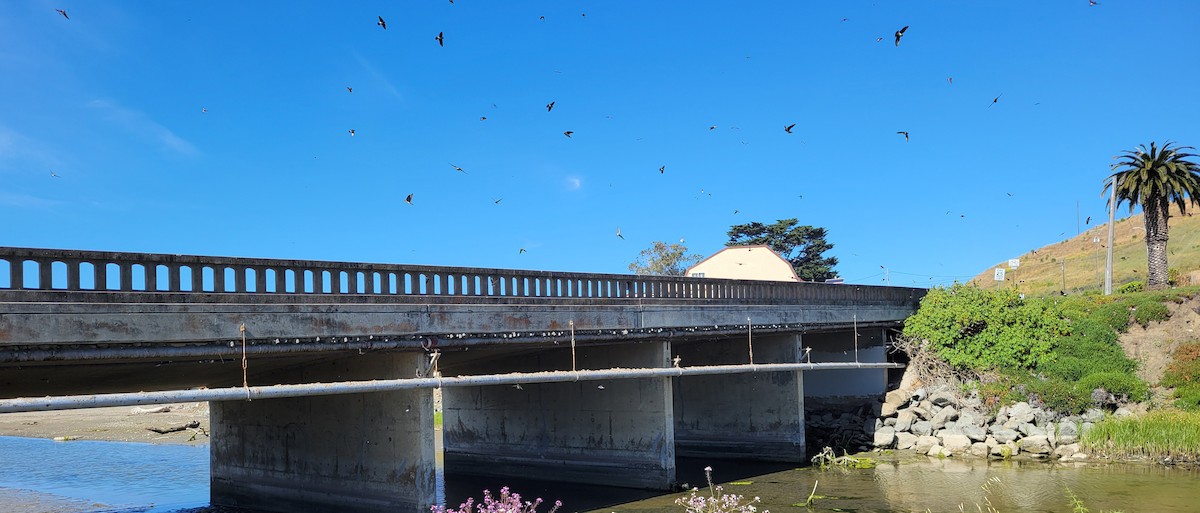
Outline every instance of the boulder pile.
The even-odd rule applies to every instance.
[[[910,450],[931,456],[963,456],[1005,458],[1021,455],[1041,459],[1056,458],[1066,461],[1082,461],[1089,457],[1080,450],[1079,437],[1105,415],[1100,409],[1090,409],[1082,415],[1066,416],[1022,402],[1001,408],[993,414],[986,413],[977,397],[961,397],[948,387],[931,391],[921,387],[914,390],[902,388],[887,394],[878,418],[864,428],[873,435],[873,446],[879,449]]]

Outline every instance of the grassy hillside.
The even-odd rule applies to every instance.
[[[1036,296],[1055,294],[1062,290],[1065,275],[1065,292],[1072,293],[1102,290],[1107,240],[1107,224],[1093,227],[1073,238],[1013,257],[1020,258],[1020,267],[1015,270],[1008,269],[1003,285],[993,280],[993,270],[998,267],[1007,268],[1007,259],[996,264],[970,281],[984,288],[1002,287],[1016,287],[1019,291]],[[1115,222],[1113,290],[1126,283],[1134,281],[1145,281],[1147,269],[1143,216],[1140,214]],[[1185,277],[1189,272],[1200,270],[1200,215],[1173,215],[1170,220],[1170,239],[1168,245],[1168,262],[1170,268],[1179,269]]]

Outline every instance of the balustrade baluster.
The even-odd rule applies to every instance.
[[[133,281],[132,270],[133,264],[129,262],[118,262],[119,281],[118,290],[123,291],[133,291]]]
[[[48,290],[52,288],[52,264],[53,260],[38,260],[38,289],[44,290]]]

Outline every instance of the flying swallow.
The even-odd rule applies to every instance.
[[[998,103],[998,99],[1003,95],[1001,94],[994,98],[992,102],[989,105],[989,107],[997,103]]]
[[[574,132],[569,130],[568,131],[564,131],[563,133],[566,137],[571,138],[571,137]]]
[[[444,34],[443,32],[439,32],[439,33],[435,38],[438,42],[440,46],[444,46]]]
[[[466,172],[460,167],[451,163],[448,165],[450,165],[457,171],[461,172],[465,174]]]
[[[61,14],[63,17],[69,20],[69,17],[66,11],[62,9],[55,9],[57,13]]]
[[[665,164],[664,166],[660,166],[660,170],[659,168],[660,174],[664,174],[665,172]]]
[[[557,101],[552,101],[546,105],[547,111],[550,112],[553,108],[556,102]]]
[[[356,132],[354,129],[349,129],[351,130],[348,130],[350,136],[352,137],[354,136]]]
[[[408,194],[405,200],[406,203],[410,205],[413,205],[413,194],[409,193],[411,194]]]
[[[618,226],[616,233],[616,236],[624,240],[624,238],[621,232],[621,230]]]
[[[895,32],[894,36],[895,38],[895,46],[899,46],[902,37],[905,32],[910,26],[904,26],[903,28]]]
[[[784,127],[785,132],[789,133],[790,134],[792,133],[792,129],[797,125],[794,123],[790,125]]]
[[[519,254],[522,254],[527,252],[524,247],[519,249]]]
[[[909,133],[906,131],[898,131],[897,134],[900,134],[904,136],[906,142],[910,141],[909,140]]]
[[[386,21],[381,17],[383,16],[378,16],[378,18],[377,25],[381,27],[386,30],[387,26],[386,25]]]
[[[346,86],[346,90],[350,93],[354,92],[353,91],[352,87],[348,86]]]

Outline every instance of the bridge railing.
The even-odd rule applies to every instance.
[[[625,275],[456,267],[246,258],[0,247],[0,290],[198,293],[214,294],[301,295],[448,296],[481,297],[741,299],[768,300],[835,300],[912,301],[914,289],[722,279]]]

